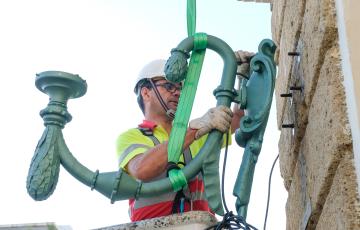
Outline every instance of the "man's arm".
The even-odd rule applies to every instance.
[[[158,176],[165,171],[168,163],[168,155],[167,151],[168,147],[168,143],[167,141],[155,146],[147,151],[143,153],[138,155],[129,161],[127,168],[128,173],[138,179],[142,181],[148,181]],[[184,141],[184,145],[183,149],[185,149],[191,145],[195,139],[195,134],[198,130],[188,128]]]
[[[168,146],[168,142],[164,142],[150,149],[145,152],[138,155],[129,161],[127,165],[127,169],[128,173],[138,179],[143,181],[147,181],[152,179],[158,176],[166,170],[168,162],[168,156],[167,152]],[[210,132],[211,130],[216,129],[224,133],[228,131],[231,125],[232,119],[232,111],[228,108],[224,106],[220,106],[213,108],[209,109],[202,117],[190,121],[188,129],[184,141],[183,150],[188,147],[193,143],[195,139],[198,139],[202,136]]]

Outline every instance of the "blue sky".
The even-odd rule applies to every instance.
[[[186,1],[158,0],[154,1],[138,0],[76,0],[37,0],[31,1],[14,0],[0,2],[0,27],[2,31],[0,36],[1,84],[0,94],[3,109],[0,115],[2,141],[0,145],[0,177],[2,185],[0,195],[0,225],[6,224],[44,222],[55,222],[62,225],[70,225],[75,229],[88,229],[128,222],[127,201],[122,201],[111,204],[107,198],[83,185],[61,168],[59,182],[53,195],[47,201],[35,202],[26,192],[26,177],[35,146],[45,128],[38,112],[47,106],[48,97],[36,89],[34,82],[36,73],[49,70],[58,70],[78,74],[88,82],[88,93],[81,98],[69,101],[68,108],[74,119],[63,130],[67,145],[77,159],[91,170],[116,171],[115,140],[122,131],[135,126],[141,121],[142,117],[132,90],[136,75],[144,63],[157,58],[168,58],[172,49],[187,36],[186,21]],[[271,37],[270,21],[271,13],[269,4],[245,3],[233,0],[197,0],[197,32],[204,32],[218,37],[226,42],[235,50],[241,49],[255,52],[262,39]],[[266,205],[267,187],[268,177],[272,163],[278,152],[277,145],[279,133],[276,127],[275,111],[273,106],[264,140],[262,151],[257,166],[248,214],[248,222],[262,229]],[[223,64],[221,58],[210,50],[206,55],[192,116],[197,117],[216,104],[212,92],[219,85]],[[286,197],[277,163],[273,178],[270,212],[268,219],[268,229],[285,229],[285,207]],[[235,199],[232,195],[232,190],[241,161],[243,150],[234,143],[230,149],[225,185],[227,204],[233,211]]]

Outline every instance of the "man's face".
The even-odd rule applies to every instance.
[[[174,83],[170,82],[165,79],[162,79],[154,81],[154,84],[159,92],[164,101],[164,102],[169,108],[174,110],[176,111],[179,99],[180,93],[182,88],[182,84],[180,83]]]

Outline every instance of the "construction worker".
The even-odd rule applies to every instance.
[[[165,78],[164,68],[166,61],[158,59],[151,62],[144,66],[140,72],[135,84],[134,90],[137,95],[137,100],[145,118],[141,124],[136,128],[128,130],[120,135],[117,140],[117,151],[119,162],[119,167],[138,180],[145,182],[154,181],[166,177],[167,173],[168,159],[167,147],[174,117],[178,104],[180,93],[182,88],[182,84],[169,82]],[[168,215],[179,212],[183,212],[194,210],[211,211],[205,198],[204,193],[204,186],[202,181],[201,172],[196,177],[191,179],[188,183],[187,188],[177,192],[173,192],[148,198],[129,199],[129,213],[131,221],[135,221]],[[212,108],[201,117],[190,121],[185,138],[183,149],[184,151],[179,160],[179,167],[188,164],[196,155],[200,150],[206,140],[206,136],[211,130],[216,129],[224,133],[231,129],[232,133],[238,128],[240,119],[243,115],[243,111],[238,109],[235,105],[233,111],[223,105],[218,107]]]

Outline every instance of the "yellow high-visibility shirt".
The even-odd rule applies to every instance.
[[[136,156],[145,152],[149,149],[155,146],[152,140],[148,137],[142,134],[140,130],[136,128],[132,128],[121,134],[117,139],[117,155],[118,159],[119,167],[126,171],[126,167],[129,161]],[[204,136],[195,141],[189,146],[190,148],[191,154],[193,158],[196,156],[204,144],[206,140],[208,135],[204,135]],[[153,130],[153,135],[158,139],[160,143],[162,143],[169,140],[169,136],[163,127],[157,125]],[[183,155],[181,153],[179,161],[184,163]],[[231,143],[231,133],[229,130],[229,146]],[[226,143],[226,139],[224,137],[223,148]]]

